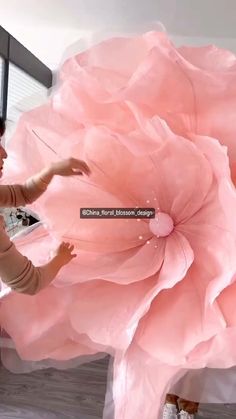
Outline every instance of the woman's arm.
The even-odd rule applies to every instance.
[[[64,243],[60,245],[55,256],[46,265],[35,267],[29,259],[21,254],[16,248],[7,235],[4,230],[0,229],[0,274],[1,280],[13,290],[17,292],[32,295],[37,293],[51,283],[58,273],[61,268],[77,256],[72,254],[74,247]]]
[[[36,175],[30,178],[22,185],[18,184],[10,185],[0,185],[0,207],[13,207],[24,206],[33,202],[42,195],[45,190],[46,190],[54,175],[52,167],[48,167],[50,168],[45,169]]]
[[[85,162],[75,159],[71,158],[52,163],[49,167],[42,170],[42,171],[28,179],[23,185],[0,185],[0,207],[13,207],[24,206],[32,203],[41,196],[48,186],[54,176],[57,175],[65,177],[85,174],[90,175],[90,170]]]

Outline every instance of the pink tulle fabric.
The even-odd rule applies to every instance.
[[[155,419],[160,415],[163,396],[180,377],[185,369],[210,368],[228,368],[236,364],[235,344],[236,340],[235,315],[236,194],[234,186],[236,154],[236,121],[234,113],[236,102],[236,57],[231,53],[211,46],[203,48],[176,48],[163,33],[152,32],[136,37],[109,39],[66,61],[60,72],[60,83],[47,104],[24,115],[10,143],[6,182],[23,180],[53,161],[70,156],[86,160],[92,171],[90,177],[54,178],[47,191],[32,207],[40,216],[44,224],[16,242],[17,248],[36,264],[47,263],[50,252],[62,239],[72,241],[79,256],[62,270],[52,285],[33,297],[11,293],[2,299],[0,309],[0,324],[12,338],[19,356],[24,360],[37,361],[47,360],[64,361],[82,356],[105,352],[114,356],[112,391],[114,419]],[[80,219],[80,208],[147,207],[156,209],[156,219]],[[112,419],[109,402],[103,416]]]

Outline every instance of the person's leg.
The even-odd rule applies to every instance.
[[[177,407],[178,407],[178,403],[179,397],[175,395],[171,394],[167,394],[166,396],[165,403],[172,404],[176,406]]]
[[[163,411],[163,419],[177,419],[178,409],[178,396],[171,394],[167,394],[166,396],[165,403]]]
[[[194,402],[186,400],[179,398],[178,401],[178,407],[180,414],[180,418],[183,417],[181,418],[191,419],[195,417],[195,415],[198,411],[199,403]]]

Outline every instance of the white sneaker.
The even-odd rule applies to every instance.
[[[172,404],[167,403],[164,405],[163,414],[163,419],[176,419],[178,418],[177,414],[178,412],[176,406]]]
[[[181,410],[177,417],[180,419],[194,419],[195,417],[195,415],[194,414],[190,414],[187,412],[182,410],[182,412]]]

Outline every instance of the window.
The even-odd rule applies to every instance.
[[[3,73],[4,61],[2,57],[0,57],[0,115],[2,115],[3,109]]]
[[[48,94],[48,90],[52,84],[52,71],[48,68],[29,51],[4,29],[0,25],[0,115],[4,117],[7,121],[7,128],[5,136],[5,144],[9,141],[17,125],[17,122],[22,113],[29,111],[44,102]],[[17,209],[4,209],[1,211],[5,217],[8,234],[12,236],[18,232],[27,225],[34,224],[37,220],[37,215],[19,208]]]
[[[45,65],[10,34],[0,26],[0,110],[1,114],[4,118],[8,117],[12,122],[16,122],[22,112],[29,110],[39,104],[39,99],[35,102],[36,95],[38,97],[45,96],[46,92],[52,85],[52,71]],[[21,105],[24,98],[28,98],[25,104]]]
[[[23,113],[38,106],[43,101],[47,98],[48,93],[48,89],[39,82],[22,70],[10,62],[9,67],[8,94],[7,107],[7,120],[12,124],[17,122],[22,113]]]

